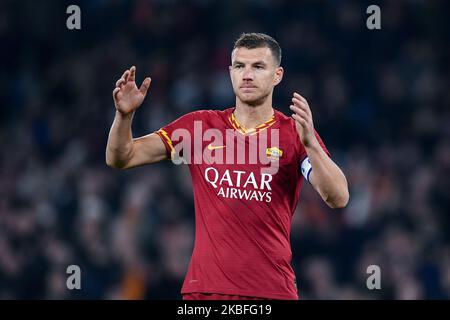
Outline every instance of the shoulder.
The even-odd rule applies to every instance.
[[[190,114],[197,118],[202,118],[202,117],[206,118],[211,117],[223,117],[229,114],[231,109],[233,108],[228,108],[223,110],[211,109],[204,109],[193,111],[188,114]]]
[[[221,126],[227,119],[231,113],[233,108],[223,109],[225,110],[211,109],[207,109],[197,110],[189,113],[193,122],[200,121],[204,125],[208,126],[217,127]]]
[[[165,127],[166,131],[171,129],[178,128],[184,128],[189,130],[194,126],[196,122],[200,122],[206,125],[214,126],[222,124],[225,119],[230,112],[231,108],[223,110],[201,109],[189,112],[182,115],[170,123]]]
[[[306,153],[305,149],[299,138],[296,128],[295,120],[291,117],[286,115],[280,111],[275,110],[276,116],[279,123],[278,125],[281,144],[289,146],[289,150],[291,150],[296,154],[298,158],[302,159]]]
[[[293,118],[284,114],[284,113],[278,110],[274,109],[275,115],[276,113],[277,121],[279,122],[279,126],[281,130],[285,130],[290,133],[292,134],[296,134],[296,131],[295,122]]]

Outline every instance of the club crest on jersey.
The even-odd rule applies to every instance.
[[[279,160],[282,156],[283,155],[283,151],[277,147],[271,147],[266,149],[266,154],[269,159],[273,161]]]

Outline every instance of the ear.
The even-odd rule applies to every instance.
[[[281,81],[283,77],[284,73],[284,69],[280,66],[279,68],[278,66],[275,72],[274,85],[274,86],[278,85]]]

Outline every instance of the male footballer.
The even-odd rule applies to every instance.
[[[189,267],[181,291],[183,299],[190,300],[213,299],[236,300],[244,299],[299,299],[294,272],[291,263],[292,257],[290,238],[291,221],[297,205],[303,180],[307,180],[319,194],[325,203],[332,208],[344,208],[350,200],[346,177],[341,170],[333,161],[324,143],[314,128],[312,112],[305,98],[297,93],[293,93],[290,107],[292,114],[290,118],[272,107],[273,89],[283,78],[280,46],[272,37],[261,33],[244,33],[237,39],[231,54],[230,76],[235,96],[235,106],[222,110],[201,110],[186,114],[155,132],[134,139],[132,135],[131,126],[134,112],[142,103],[152,80],[146,77],[139,89],[135,83],[136,67],[132,67],[124,72],[113,91],[116,113],[109,135],[106,151],[106,164],[112,168],[126,169],[159,162],[167,159],[188,164],[192,179],[195,208],[195,243]]]

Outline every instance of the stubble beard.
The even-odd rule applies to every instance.
[[[271,93],[265,93],[255,98],[248,98],[246,99],[245,97],[237,95],[240,101],[249,106],[253,107],[257,107],[261,105],[266,101],[270,94]]]

